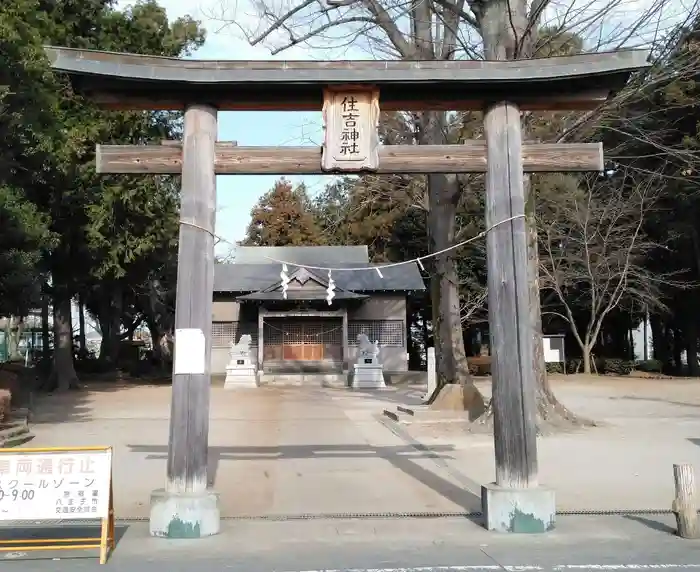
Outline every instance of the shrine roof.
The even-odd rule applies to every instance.
[[[327,293],[325,290],[316,291],[298,290],[290,290],[287,293],[287,298],[284,298],[283,293],[279,291],[264,292],[260,291],[236,297],[238,301],[280,301],[284,300],[295,301],[318,301],[326,299]],[[362,300],[368,298],[368,295],[360,294],[343,290],[335,290],[334,300]]]
[[[425,290],[425,286],[417,265],[412,263],[381,269],[381,278],[376,271],[359,269],[372,268],[377,265],[366,264],[343,264],[342,268],[350,268],[354,270],[333,271],[332,276],[338,289],[353,292],[404,292]],[[246,294],[266,289],[280,280],[281,265],[276,263],[264,264],[216,264],[214,275],[214,291],[218,293]],[[313,265],[334,268],[342,266],[334,261],[324,261],[320,259]],[[313,275],[323,276],[322,271],[312,270]],[[295,270],[294,265],[287,269],[290,274]]]
[[[360,61],[241,61],[195,60],[57,47],[45,47],[53,70],[68,74],[75,89],[104,107],[114,109],[182,109],[191,102],[207,103],[224,110],[321,110],[324,87],[336,85],[371,85],[380,89],[380,105],[383,110],[460,109],[482,109],[485,101],[508,99],[528,109],[589,109],[600,104],[610,93],[623,87],[632,73],[647,67],[648,52],[639,50],[513,61],[452,60],[448,61],[365,60]]]

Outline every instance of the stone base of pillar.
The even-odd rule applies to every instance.
[[[199,538],[216,535],[220,530],[220,519],[219,494],[210,490],[199,493],[181,493],[169,492],[164,489],[159,489],[152,492],[151,499],[149,527],[151,536],[174,539],[188,539]]]
[[[552,489],[542,487],[519,489],[501,487],[493,483],[482,486],[481,493],[485,529],[492,531],[514,533],[545,533],[554,529],[556,512],[555,495]]]
[[[256,369],[252,366],[246,367],[229,367],[226,368],[226,375],[224,387],[225,389],[246,388],[251,388],[258,387],[258,381]]]
[[[352,379],[351,387],[357,389],[385,389],[386,385],[384,379],[382,366],[377,364],[355,364]]]

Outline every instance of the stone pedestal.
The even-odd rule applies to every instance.
[[[543,533],[554,530],[556,511],[554,490],[543,487],[520,489],[501,487],[493,483],[482,486],[482,511],[484,515],[484,524],[487,530],[500,532],[519,533]]]
[[[218,534],[220,530],[220,519],[219,494],[209,490],[198,493],[177,493],[159,489],[152,492],[151,497],[149,527],[151,536],[176,539],[193,538],[200,538]]]
[[[226,368],[226,375],[224,389],[246,388],[258,387],[257,370],[251,363],[243,364],[230,363]],[[247,360],[236,360],[239,362]]]
[[[352,383],[352,388],[359,389],[382,389],[386,388],[383,373],[383,368],[381,364],[373,363],[358,363],[354,365],[354,369]]]
[[[247,334],[242,336],[237,344],[231,344],[229,353],[230,361],[226,368],[225,389],[245,388],[258,387],[257,368],[252,362],[250,349],[251,337]]]
[[[379,355],[380,351],[378,342],[371,343],[366,334],[362,333],[357,335],[358,351],[357,360],[354,366],[352,382],[351,387],[357,389],[386,389],[383,373],[383,367],[379,360]]]

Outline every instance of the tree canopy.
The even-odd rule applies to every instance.
[[[288,181],[283,178],[276,182],[273,188],[261,197],[251,212],[251,221],[248,227],[244,244],[251,246],[286,246],[317,245],[323,243],[319,228],[309,207],[311,203],[303,184],[295,187]]]
[[[178,182],[173,177],[106,177],[95,174],[94,157],[96,142],[139,143],[177,137],[182,127],[178,113],[102,112],[72,92],[66,78],[51,73],[42,46],[46,44],[171,56],[187,55],[203,43],[205,35],[199,24],[188,16],[170,22],[164,9],[154,0],[141,1],[122,11],[109,0],[70,0],[60,3],[37,0],[10,0],[0,5],[0,111],[1,152],[0,219],[8,223],[0,225],[0,287],[4,314],[22,313],[28,304],[37,308],[42,290],[50,296],[54,312],[54,378],[60,387],[69,387],[76,379],[72,363],[71,299],[77,296],[95,313],[103,336],[103,360],[114,361],[123,329],[144,318],[159,333],[162,309],[174,287],[174,265],[178,228]]]

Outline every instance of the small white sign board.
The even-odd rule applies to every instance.
[[[34,452],[17,449],[15,453],[0,453],[0,521],[15,520],[100,519],[109,517],[112,453],[111,449],[69,452],[62,450],[58,452]]]
[[[175,347],[173,371],[175,375],[184,374],[204,374],[206,369],[206,339],[203,331],[195,328],[190,328],[186,329],[176,329],[175,334]]]
[[[543,340],[544,358],[546,363],[562,363],[565,361],[563,349],[563,338],[559,336],[544,336]]]

